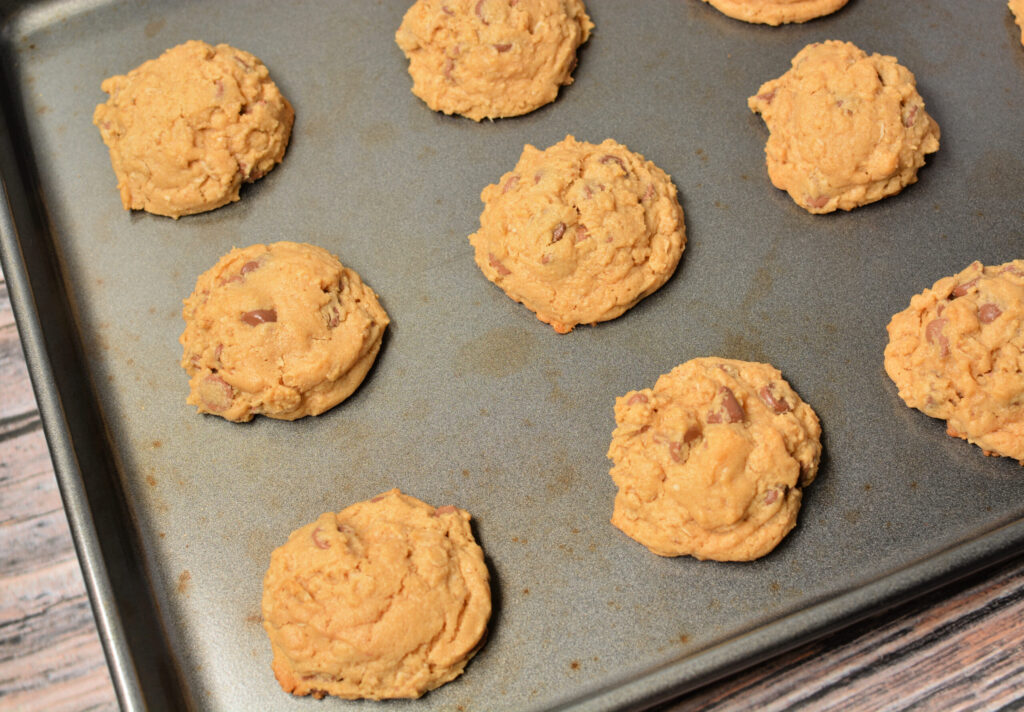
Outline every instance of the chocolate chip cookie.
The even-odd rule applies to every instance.
[[[912,73],[890,56],[868,55],[850,42],[829,41],[808,45],[792,59],[792,68],[780,77],[763,84],[747,102],[751,110],[761,115],[770,132],[765,149],[768,174],[774,186],[788,192],[796,204],[815,214],[852,209],[895,194],[917,180],[918,169],[925,164],[925,156],[939,149],[940,128],[926,111]]]
[[[686,362],[659,378],[653,388],[631,391],[615,401],[616,425],[607,455],[614,463],[610,473],[618,489],[611,523],[658,555],[666,556],[690,555],[702,560],[739,561],[753,560],[770,552],[796,524],[803,488],[815,480],[821,452],[819,418],[771,365],[718,358],[699,358]]]
[[[283,158],[294,121],[293,107],[282,95],[263,63],[252,54],[222,43],[214,47],[202,41],[190,41],[166,51],[157,59],[149,60],[127,74],[106,79],[100,87],[111,97],[95,109],[93,120],[108,148],[124,209],[141,210],[174,218],[210,210],[239,199],[240,186],[264,176]]]
[[[610,139],[597,145],[568,138],[542,151],[527,144],[515,168],[480,194],[485,206],[478,231],[468,237],[475,251],[475,260],[486,277],[560,333],[567,333],[579,324],[590,324],[616,318],[662,286],[674,273],[686,243],[684,218],[671,177],[641,155]]]
[[[578,46],[587,41],[593,26],[581,0],[417,0],[406,13],[396,36],[396,41],[408,59],[414,94],[426,102],[431,109],[449,114],[459,114],[475,120],[522,115],[555,100],[561,86],[572,84]]]
[[[334,696],[349,699],[415,698],[457,677],[483,643],[491,610],[489,575],[482,552],[470,529],[470,514],[451,505],[435,508],[395,489],[335,513],[327,513],[292,533],[287,542],[273,552],[263,585],[262,618],[273,652],[272,668],[283,689],[295,695]]]
[[[930,416],[947,421],[947,433],[977,445],[987,454],[1011,457],[1024,464],[1024,258],[989,267],[976,261],[956,275],[943,278],[911,299],[909,307],[893,317],[888,326],[889,341],[884,353],[884,366],[906,404]]]
[[[184,303],[183,316],[187,325],[180,339],[184,349],[181,364],[190,377],[189,402],[201,413],[211,413],[233,421],[249,421],[257,414],[285,420],[320,414],[347,398],[363,380],[377,356],[389,320],[373,291],[350,269],[323,248],[287,241],[232,250],[198,278],[193,294]]]

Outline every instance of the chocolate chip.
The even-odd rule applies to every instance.
[[[1002,314],[1002,310],[996,305],[991,303],[987,303],[979,306],[978,318],[981,323],[988,324],[992,322]]]
[[[970,289],[976,285],[979,279],[977,277],[957,286],[952,290],[951,295],[954,297],[961,297],[966,295]]]
[[[725,411],[726,417],[726,422],[741,422],[745,416],[744,410],[737,400],[733,392],[728,387],[722,386],[719,391],[722,397],[722,405]]]
[[[790,405],[783,399],[777,398],[773,392],[772,388],[772,384],[766,384],[759,392],[761,399],[777,414],[781,414],[790,411]]]
[[[931,321],[926,327],[925,332],[926,340],[939,348],[940,355],[944,357],[948,355],[950,350],[948,338],[942,332],[944,327],[947,323],[947,319],[939,318]]]
[[[492,253],[488,253],[488,259],[490,264],[497,272],[499,276],[507,276],[511,274],[511,271]]]
[[[275,309],[258,309],[246,312],[241,315],[241,320],[251,326],[257,326],[264,323],[271,323],[277,321],[277,314]]]

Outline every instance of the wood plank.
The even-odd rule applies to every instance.
[[[951,586],[721,681],[657,708],[658,712],[738,712],[742,710],[806,710],[833,709],[870,711],[883,709],[962,710],[1009,708],[1024,702],[1024,559]]]
[[[117,710],[117,703],[74,549],[41,426],[5,284],[0,273],[0,711],[53,710],[75,712],[86,710]]]
[[[22,347],[11,309],[5,282],[0,279],[0,441],[11,435],[16,434],[40,427],[37,409],[29,378]]]
[[[18,594],[0,602],[0,664],[10,665],[12,670],[30,673],[31,669],[24,667],[24,661],[38,651],[66,639],[75,637],[94,627],[92,611],[81,581],[81,574],[75,557],[71,555],[60,561],[54,561],[28,574],[4,579],[5,585]],[[0,679],[0,697],[4,688]]]
[[[47,477],[46,473],[6,483],[0,491],[0,507],[4,508],[0,520],[0,571],[6,576],[16,576],[39,568],[45,561],[63,559],[70,551],[70,536],[66,516],[51,473]]]
[[[33,431],[24,433],[20,436],[8,438],[0,447],[0,487],[11,486],[16,480],[40,476],[53,475],[52,463],[47,445],[40,429],[34,429]],[[56,492],[56,479],[52,483],[52,489]],[[8,503],[3,501],[0,507],[6,507]],[[38,423],[38,413],[34,413],[35,417]],[[0,414],[4,406],[0,405]]]
[[[23,711],[43,710],[61,712],[85,712],[116,711],[118,707],[96,634],[82,631],[76,636],[58,642],[34,653],[19,661],[19,667],[9,672],[20,673],[11,681],[15,683],[10,689],[4,689],[5,678],[9,671],[6,667],[0,669],[0,710]]]

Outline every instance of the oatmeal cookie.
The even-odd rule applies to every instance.
[[[939,279],[932,287],[911,298],[909,308],[893,316],[888,326],[889,341],[884,353],[884,365],[905,404],[935,418],[946,420],[948,434],[978,445],[986,454],[1011,457],[1024,464],[1024,258],[989,267],[976,261],[956,275]]]
[[[716,358],[698,358],[684,363],[658,379],[653,389],[633,390],[615,401],[616,424],[607,456],[615,463],[610,473],[618,489],[611,523],[658,555],[667,556],[691,555],[697,558],[724,561],[749,561],[769,553],[796,524],[803,488],[815,479],[821,454],[820,427],[816,414],[793,390],[776,368],[766,364]]]
[[[1024,45],[1024,0],[1009,0],[1008,6],[1014,17],[1016,24],[1021,27],[1021,41]]]
[[[791,69],[779,78],[767,82],[747,101],[751,110],[762,115],[770,133],[765,149],[768,174],[774,186],[787,191],[796,203],[813,214],[852,209],[900,192],[905,186],[915,182],[926,155],[939,149],[940,127],[926,112],[913,75],[893,57],[865,53],[849,42],[829,41],[807,46],[794,57]]]
[[[848,0],[704,0],[724,14],[738,20],[775,26],[786,23],[800,23],[833,13],[847,4]]]
[[[483,643],[491,610],[489,576],[481,549],[470,530],[470,514],[451,505],[435,508],[395,489],[335,513],[327,513],[292,533],[287,542],[273,552],[263,585],[262,618],[273,652],[272,670],[284,690],[295,695],[334,696],[349,699],[415,698],[457,677]]]
[[[111,77],[102,82],[101,89],[111,95],[107,102],[96,107],[93,119],[108,149],[124,207],[176,218],[210,210],[238,200],[241,183],[254,181],[268,173],[283,158],[294,121],[294,110],[270,78],[266,66],[250,53],[220,43],[215,47],[200,41],[190,41],[173,48],[124,75]]]
[[[462,115],[477,121],[487,118],[511,117],[527,113],[554,100],[561,86],[571,84],[577,48],[587,40],[593,27],[581,0],[417,0],[406,13],[396,36],[396,42],[408,58],[414,93],[433,110]]]
[[[566,333],[577,325],[614,319],[662,286],[674,273],[686,243],[683,215],[671,177],[651,162],[610,139],[598,145],[577,141],[571,136],[543,151],[527,144],[514,170],[483,190],[481,196],[485,206],[478,231],[468,237],[475,250],[475,260],[486,277],[560,333]]]
[[[285,420],[320,414],[344,400],[359,386],[376,358],[389,319],[374,293],[353,270],[344,267],[335,256],[317,246],[288,242],[232,250],[198,278],[193,294],[184,302],[183,315],[186,325],[180,340],[184,348],[181,364],[191,378],[188,401],[202,413],[212,413],[233,421],[249,421],[257,414]]]

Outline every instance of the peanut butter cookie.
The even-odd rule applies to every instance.
[[[190,41],[173,48],[124,75],[107,78],[100,87],[111,97],[95,109],[93,120],[108,148],[124,207],[176,218],[210,210],[239,199],[240,184],[257,180],[282,160],[294,120],[294,111],[269,76],[266,66],[250,53],[222,44],[213,47],[201,41]]]
[[[828,213],[838,209],[849,210],[897,193],[917,179],[917,171],[925,163],[925,155],[939,150],[940,128],[925,110],[912,73],[891,57],[865,53],[849,42],[829,41],[807,46],[794,57],[791,69],[779,78],[765,83],[747,103],[752,111],[761,114],[770,132],[765,151],[769,177],[775,187],[787,191],[797,204],[812,213]]]
[[[514,170],[483,190],[481,198],[485,204],[478,231],[468,237],[475,250],[475,260],[486,277],[560,333],[566,333],[577,325],[614,319],[662,286],[674,272],[686,243],[683,215],[671,177],[651,162],[610,139],[598,145],[577,141],[570,136],[544,151],[527,144]]]
[[[764,364],[716,358],[699,358],[684,363],[658,379],[653,389],[633,390],[615,401],[616,424],[607,456],[615,463],[610,473],[618,489],[611,523],[658,555],[667,556],[691,555],[697,558],[724,561],[749,561],[769,553],[795,525],[804,487],[815,479],[821,453],[819,420],[811,407],[804,403],[774,367]]]
[[[491,610],[489,578],[482,551],[471,534],[469,513],[450,505],[434,508],[395,489],[336,513],[327,513],[292,533],[286,543],[273,552],[263,586],[262,617],[273,651],[272,669],[283,689],[295,695],[334,696],[349,699],[415,698],[457,677],[483,643]]]
[[[947,433],[977,445],[988,455],[1009,456],[1024,465],[1024,260],[1020,259],[996,266],[985,266],[976,261],[954,276],[944,278],[911,299],[909,307],[894,316],[888,326],[889,342],[884,353],[884,366],[907,405],[935,418],[947,420]]]
[[[202,413],[212,413],[233,421],[249,421],[257,414],[285,420],[320,414],[344,400],[359,386],[376,358],[388,320],[373,291],[354,273],[324,249],[308,244],[282,242],[233,250],[198,278],[193,294],[184,303],[183,316],[187,325],[180,339],[184,349],[181,364],[191,378],[188,401]]]
[[[522,115],[555,100],[561,86],[571,84],[577,48],[587,40],[593,25],[586,13],[582,0],[417,0],[406,13],[396,36],[396,42],[408,58],[414,93],[432,109],[447,114],[459,114],[475,120]]]

